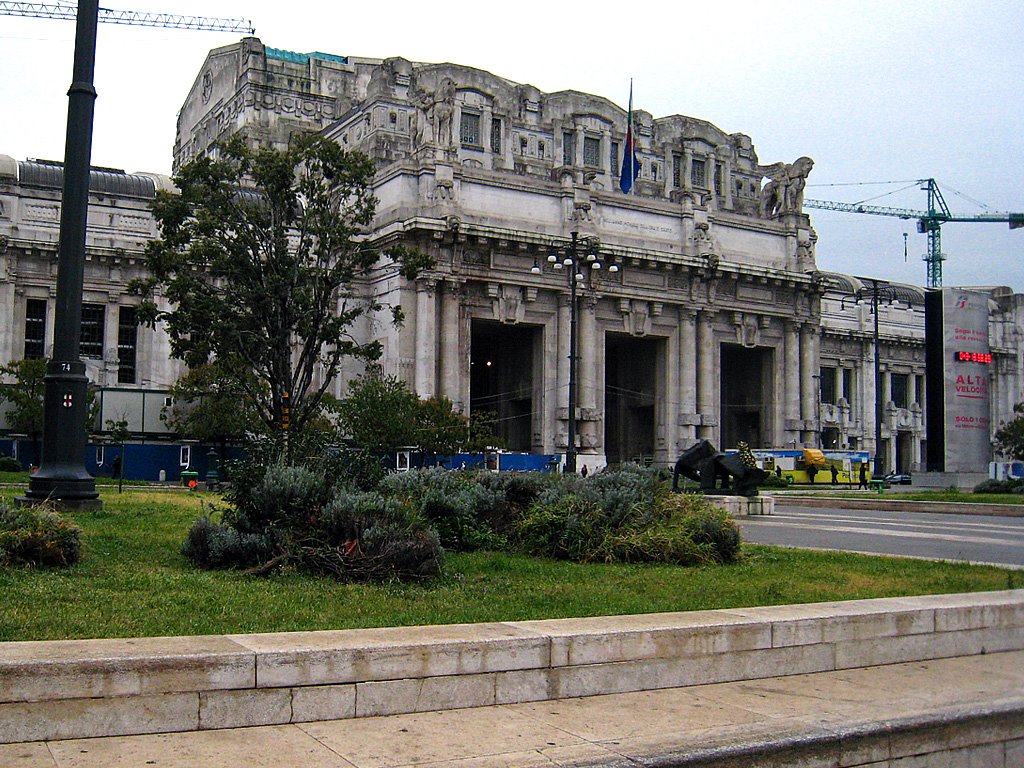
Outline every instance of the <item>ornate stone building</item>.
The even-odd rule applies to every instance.
[[[376,160],[378,211],[370,236],[382,244],[402,242],[430,253],[436,266],[413,282],[381,267],[364,290],[406,309],[407,323],[397,331],[382,318],[360,329],[383,342],[382,369],[403,379],[421,396],[444,395],[465,412],[492,411],[511,449],[563,454],[568,438],[569,346],[574,313],[578,343],[578,461],[592,467],[636,458],[666,464],[699,437],[728,448],[741,439],[756,447],[874,448],[873,319],[848,299],[861,285],[855,278],[818,271],[815,233],[801,203],[811,160],[761,164],[750,138],[690,117],[633,112],[641,170],[631,195],[618,190],[618,173],[625,147],[627,113],[605,98],[572,91],[549,93],[465,66],[282,52],[250,38],[210,52],[179,115],[175,157],[177,167],[237,130],[258,145],[284,145],[295,130],[315,130]],[[38,200],[58,194],[15,177],[10,160],[0,173],[0,232],[7,240],[0,258],[0,358],[16,359],[36,328],[27,321],[27,301],[50,291],[56,220],[30,226]],[[910,471],[921,461],[923,439],[923,293],[906,285],[904,303],[880,315],[887,466]],[[94,191],[88,291],[98,292],[107,315],[104,360],[108,386],[116,366],[114,316],[132,301],[119,295],[145,239],[153,235],[143,195],[114,195]],[[1020,394],[1021,297],[999,288],[993,291],[992,338],[999,358],[992,424],[1008,417]],[[162,334],[139,330],[139,378],[155,389],[171,384],[179,369],[167,361]],[[339,396],[356,370],[351,368],[334,383]],[[574,275],[579,299],[577,313],[569,311]],[[574,254],[578,267],[559,269]]]

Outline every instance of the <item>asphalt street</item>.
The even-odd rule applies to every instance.
[[[847,510],[786,506],[770,516],[738,518],[744,540],[754,543],[817,549],[824,549],[1007,565],[1024,566],[1024,518],[863,510]]]

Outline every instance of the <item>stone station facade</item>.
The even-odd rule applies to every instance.
[[[562,454],[568,443],[569,269],[557,269],[578,237],[578,463],[592,467],[634,459],[669,465],[680,451],[702,437],[726,448],[743,439],[754,447],[874,450],[873,317],[842,297],[864,286],[858,279],[817,269],[815,230],[801,205],[811,160],[761,165],[750,138],[693,118],[634,112],[641,171],[631,195],[618,191],[618,170],[625,144],[627,113],[603,97],[570,91],[549,94],[472,67],[284,52],[251,38],[210,52],[179,114],[174,160],[177,167],[237,130],[260,146],[283,146],[295,130],[312,130],[376,160],[378,211],[370,236],[381,244],[404,243],[433,255],[435,267],[412,282],[382,267],[364,286],[369,295],[403,306],[408,322],[398,331],[381,318],[359,330],[383,342],[382,371],[403,378],[419,396],[443,395],[464,412],[492,410],[511,449]],[[130,187],[133,179],[166,186],[165,177],[119,175],[125,190],[93,189],[86,302],[105,306],[106,324],[95,375],[102,387],[164,390],[181,374],[160,332],[137,329],[136,382],[117,381],[125,349],[119,323],[125,281],[137,273],[142,247],[156,233],[145,207],[147,191]],[[28,300],[46,301],[46,332],[51,332],[59,187],[32,176],[34,163],[0,159],[0,359],[20,359],[34,330]],[[884,396],[883,450],[890,469],[916,470],[923,454],[923,291],[902,285],[906,300],[900,308],[886,306],[880,315]],[[991,335],[995,356],[992,424],[1008,418],[1021,395],[1021,297],[1006,289],[992,289]],[[360,369],[350,368],[334,384],[338,396]]]

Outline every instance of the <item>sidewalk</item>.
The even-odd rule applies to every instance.
[[[0,766],[7,768],[382,768],[536,768],[598,766],[750,766],[917,768],[924,766],[977,766],[981,768],[1019,768],[1024,765],[1024,651],[1007,652],[766,679],[467,709],[251,728],[0,745]]]

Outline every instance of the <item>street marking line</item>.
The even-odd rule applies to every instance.
[[[877,537],[910,538],[940,540],[965,543],[992,544],[1004,546],[1014,546],[1017,542],[994,538],[970,536],[957,536],[910,531],[881,531],[871,528],[863,528],[851,526],[824,526],[811,524],[789,523],[785,527],[791,528],[810,529],[823,532],[868,534]]]

